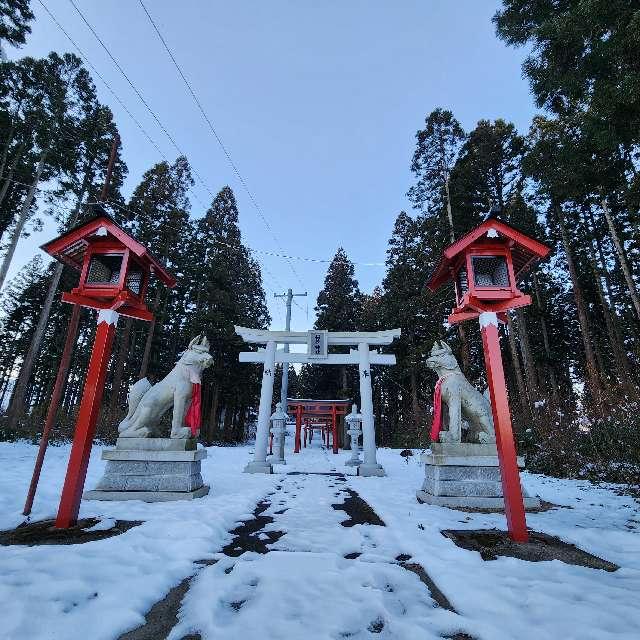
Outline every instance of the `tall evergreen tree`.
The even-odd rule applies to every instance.
[[[29,0],[0,0],[0,50],[2,50],[4,42],[16,47],[25,44],[27,34],[31,33],[30,21],[35,17],[30,8],[30,4]]]
[[[339,247],[329,266],[324,281],[324,285],[317,298],[315,310],[317,315],[314,328],[332,331],[358,331],[361,319],[362,297],[355,275],[355,268],[343,248]],[[306,383],[305,392],[313,397],[322,398],[348,398],[357,396],[357,384],[353,375],[344,365],[339,367],[338,373],[332,368],[320,365],[308,365],[305,369],[303,379]]]
[[[229,442],[241,439],[245,419],[258,390],[257,370],[247,374],[246,365],[240,365],[237,358],[243,344],[234,332],[234,325],[267,328],[269,320],[259,266],[242,243],[237,204],[231,187],[225,186],[216,196],[204,217],[197,221],[192,251],[202,259],[193,262],[185,275],[190,283],[189,298],[192,303],[188,323],[192,334],[203,333],[209,337],[214,364],[206,376],[210,381],[205,391],[206,398],[204,439],[209,442],[219,439]]]

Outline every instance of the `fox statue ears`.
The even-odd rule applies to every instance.
[[[448,344],[442,340],[437,340],[434,344],[432,348],[431,354],[434,355],[439,352],[443,352],[451,354],[452,350]]]
[[[209,351],[210,344],[206,336],[202,334],[200,334],[192,339],[189,344],[187,350],[205,351]]]

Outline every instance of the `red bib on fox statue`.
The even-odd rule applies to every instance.
[[[185,416],[185,425],[191,429],[193,437],[197,437],[201,426],[201,383],[193,383],[192,388],[192,396],[191,401]]]
[[[442,429],[442,392],[441,390],[442,384],[451,374],[446,374],[438,379],[435,386],[433,401],[433,417],[430,436],[432,442],[439,442],[439,434]]]

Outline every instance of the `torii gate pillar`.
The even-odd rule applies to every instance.
[[[260,400],[254,454],[254,458],[245,466],[244,473],[272,473],[272,466],[267,460],[270,426],[271,407],[273,396],[276,341],[269,341],[266,345],[266,350],[263,370]]]
[[[376,454],[375,431],[370,366],[370,352],[368,343],[360,342],[358,346],[361,407],[363,438],[363,451],[364,461],[358,468],[358,476],[384,476],[385,472],[381,465],[377,463]]]

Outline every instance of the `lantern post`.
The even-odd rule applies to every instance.
[[[106,213],[102,212],[44,245],[42,249],[55,258],[80,272],[79,284],[72,291],[63,293],[62,300],[75,305],[96,309],[98,314],[95,338],[75,427],[72,447],[55,524],[56,528],[68,528],[76,524],[90,456],[103,394],[106,376],[118,319],[122,315],[147,321],[153,320],[153,315],[146,307],[144,298],[152,274],[168,287],[175,286],[176,281],[148,251],[114,222]]]
[[[448,319],[451,325],[478,317],[480,325],[487,378],[491,403],[507,522],[510,536],[515,542],[528,542],[528,536],[524,506],[500,345],[498,323],[506,321],[506,312],[511,309],[529,305],[532,299],[517,288],[518,280],[534,263],[548,255],[550,251],[548,247],[501,220],[498,212],[493,210],[481,224],[445,249],[438,265],[426,285],[433,292],[451,280],[454,284],[457,304]]]

